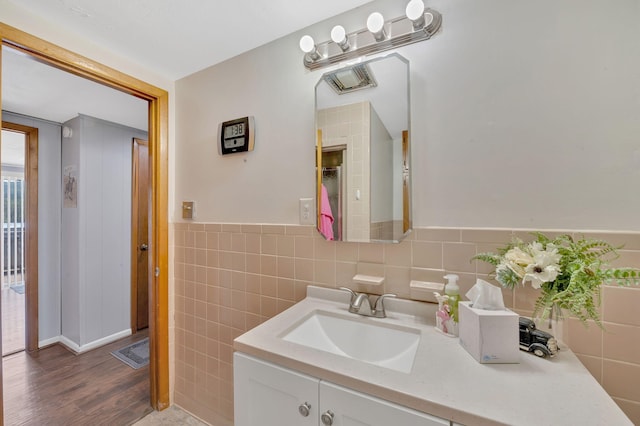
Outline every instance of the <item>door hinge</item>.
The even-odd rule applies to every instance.
[[[155,269],[155,277],[159,277],[160,273],[160,269],[161,268],[157,267]]]

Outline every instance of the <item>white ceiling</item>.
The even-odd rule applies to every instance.
[[[182,0],[8,0],[16,6],[69,32],[103,46],[172,80],[176,80],[330,17],[367,3],[372,0]],[[147,102],[58,70],[12,50],[3,48],[2,75],[2,109],[62,123],[81,113],[141,129],[147,129]]]

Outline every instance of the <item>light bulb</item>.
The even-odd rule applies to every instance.
[[[405,10],[407,18],[413,21],[417,20],[424,15],[425,6],[422,0],[411,0],[407,5]]]
[[[350,46],[344,27],[339,25],[335,25],[331,31],[331,38],[333,42],[334,42],[344,51],[348,50]]]
[[[331,38],[335,43],[339,43],[343,41],[344,41],[346,34],[345,28],[339,25],[337,25],[332,28],[331,33]]]
[[[300,40],[299,44],[300,48],[305,54],[305,61],[315,61],[323,57],[321,55],[319,52],[313,38],[308,35],[304,35]]]
[[[299,45],[301,50],[305,53],[310,53],[315,50],[315,43],[312,37],[308,35],[304,35],[300,40]]]
[[[373,12],[375,13],[370,14],[367,20],[367,29],[373,34],[376,41],[381,41],[386,38],[386,34],[384,30],[384,18],[382,14],[378,12]]]
[[[376,33],[383,29],[384,25],[384,19],[382,14],[378,12],[373,12],[375,13],[370,14],[367,20],[367,27],[370,32]]]
[[[422,0],[412,0],[407,4],[405,12],[408,19],[412,21],[413,26],[414,30],[419,30],[425,27],[425,19],[424,14],[425,8],[424,4]]]

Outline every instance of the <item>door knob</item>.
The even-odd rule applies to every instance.
[[[309,416],[310,412],[311,406],[308,402],[304,402],[304,403],[299,405],[298,410],[301,416],[305,417]]]
[[[333,424],[334,414],[334,413],[329,410],[326,411],[326,412],[321,415],[321,420],[324,426],[330,426]]]
[[[148,245],[143,243],[143,244],[140,245],[140,250],[143,251],[147,251],[148,249]]]

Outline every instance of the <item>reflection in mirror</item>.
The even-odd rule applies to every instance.
[[[409,146],[409,62],[396,53],[325,73],[316,86],[316,116],[317,138],[316,146],[318,231],[328,240],[360,242],[381,241],[399,242],[411,229]]]

